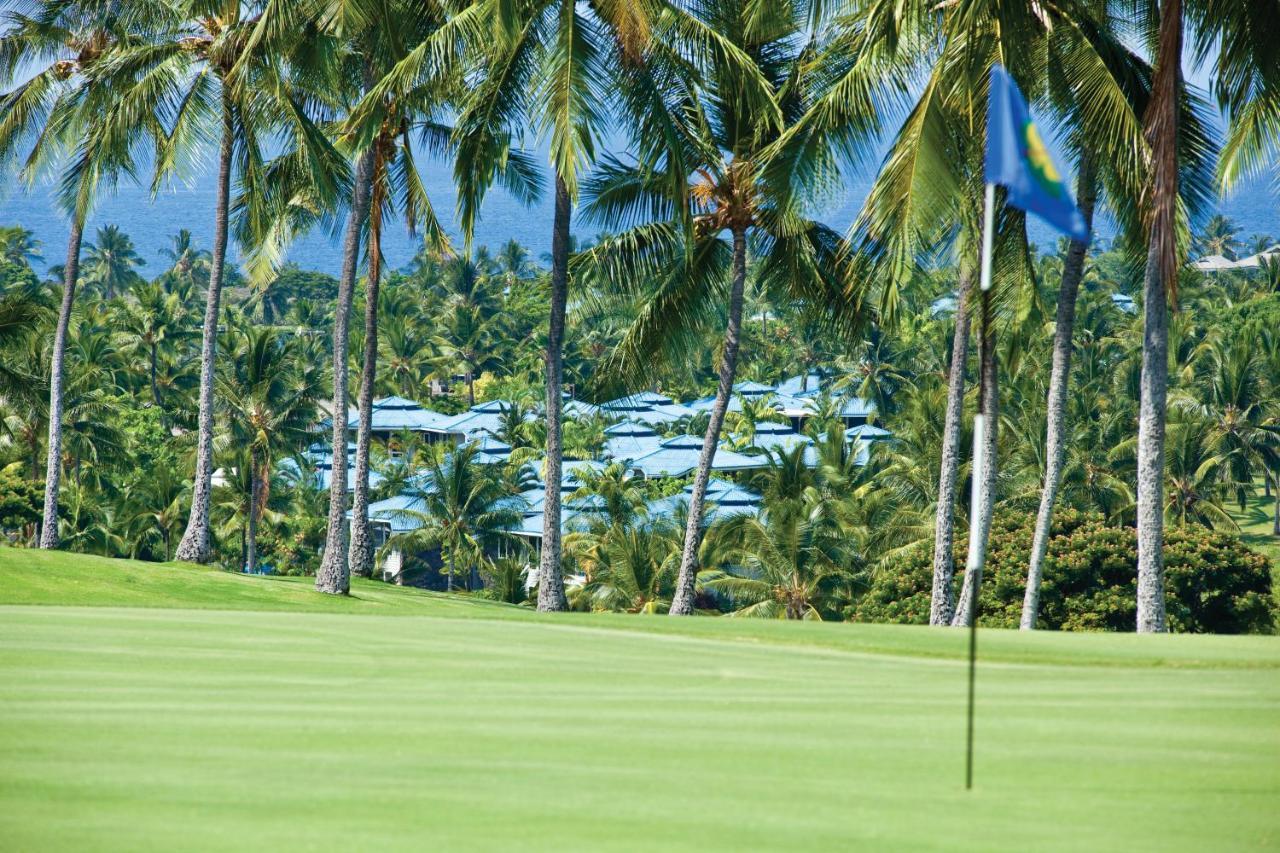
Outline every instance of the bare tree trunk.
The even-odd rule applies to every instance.
[[[561,506],[562,444],[562,354],[567,296],[571,203],[567,187],[557,173],[550,284],[550,316],[546,358],[546,459],[543,537],[539,568],[538,611],[565,611],[568,605],[564,590],[561,563]]]
[[[991,304],[992,291],[982,292],[982,336],[980,346],[980,407],[986,423],[983,445],[980,449],[983,457],[982,471],[983,478],[980,484],[982,512],[979,522],[979,547],[982,553],[986,553],[996,496],[999,403],[995,335]],[[967,626],[975,616],[974,609],[981,582],[982,568],[978,566],[971,571],[967,569],[952,626]]]
[[[696,594],[697,554],[701,540],[706,489],[732,391],[740,342],[741,319],[746,271],[746,233],[743,227],[733,229],[732,279],[724,346],[719,373],[719,382],[697,468],[690,500],[680,568],[675,593],[669,611],[670,615],[689,615],[693,613]]]
[[[1040,587],[1056,498],[1060,489],[1065,452],[1065,412],[1070,373],[1076,305],[1089,242],[1072,240],[1064,265],[1058,299],[1047,409],[1046,452],[1047,462],[1032,548],[1020,627],[1024,630],[1034,629],[1038,613]],[[1096,189],[1092,164],[1087,153],[1082,161],[1078,184],[1078,203],[1087,227],[1091,230]]]
[[[358,402],[359,411],[349,559],[351,573],[363,577],[373,576],[374,554],[368,509],[369,503],[369,478],[372,406],[377,367],[378,304],[381,261],[380,235],[381,231],[381,199],[379,190],[375,189],[371,194],[369,218],[368,259],[364,324],[364,344],[361,380]],[[381,162],[375,159],[374,172],[374,186],[381,187]]]
[[[64,269],[63,293],[52,348],[50,364],[50,395],[45,489],[40,541],[41,549],[53,549],[58,546],[59,536],[57,515],[61,472],[63,394],[64,364],[66,344],[78,277],[79,260],[83,231],[83,221],[73,216]]]
[[[230,186],[234,141],[234,122],[230,96],[224,88],[221,138],[215,220],[215,232],[202,333],[202,340],[196,457],[191,508],[186,529],[175,554],[176,560],[206,564],[211,556],[210,533],[210,504],[214,463],[213,449],[215,368],[218,321],[227,247]]]
[[[962,265],[959,282],[953,343],[949,372],[947,404],[945,416],[935,522],[935,539],[933,553],[933,575],[930,617],[930,625],[950,625],[954,610],[952,587],[954,572],[954,532],[956,489],[961,450],[960,446],[970,328],[970,302],[972,291],[972,269]]]
[[[1137,468],[1137,517],[1138,539],[1137,629],[1138,633],[1166,631],[1163,546],[1163,490],[1168,372],[1168,295],[1175,292],[1177,275],[1176,210],[1178,193],[1177,154],[1177,120],[1182,44],[1181,0],[1164,0],[1161,9],[1158,51],[1146,132],[1152,151],[1152,176],[1148,258],[1144,286],[1145,309]]]
[[[374,154],[371,149],[361,154],[357,162],[351,209],[344,238],[343,267],[338,289],[333,336],[332,466],[326,540],[321,564],[316,576],[316,590],[324,593],[345,595],[349,592],[348,527],[345,515],[347,498],[348,347],[351,303],[360,251],[360,236],[369,205]]]

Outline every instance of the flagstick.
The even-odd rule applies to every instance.
[[[971,469],[970,531],[966,570],[971,579],[967,607],[969,618],[969,654],[966,765],[966,790],[972,790],[976,670],[976,634],[978,591],[978,581],[985,563],[985,543],[980,542],[981,521],[984,514],[982,485],[985,478],[985,457],[983,451],[986,429],[982,383],[981,377],[979,411],[975,416],[973,426],[973,462]],[[980,286],[983,309],[982,337],[985,341],[990,320],[989,302],[992,279],[992,256],[993,248],[995,183],[987,183],[985,187],[983,235]]]

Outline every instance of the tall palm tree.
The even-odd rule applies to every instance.
[[[604,0],[482,0],[455,16],[450,25],[466,35],[481,69],[458,121],[456,176],[463,229],[469,240],[480,204],[489,185],[502,175],[527,198],[532,197],[527,165],[511,148],[510,135],[529,125],[538,136],[549,139],[554,188],[550,279],[550,311],[545,355],[546,485],[542,546],[539,569],[538,610],[566,610],[561,564],[561,506],[563,349],[568,288],[571,218],[583,171],[594,158],[596,145],[608,126],[608,105],[623,69],[642,63],[663,0],[615,3]]]
[[[62,275],[61,303],[52,341],[45,496],[39,547],[50,549],[58,545],[58,498],[61,475],[64,363],[67,337],[78,280],[83,228],[101,185],[112,184],[133,172],[132,156],[138,144],[158,130],[152,123],[123,116],[119,109],[120,82],[103,73],[103,65],[121,45],[145,42],[150,32],[169,18],[165,4],[146,1],[124,4],[111,0],[35,0],[21,4],[8,14],[10,26],[0,38],[0,65],[7,80],[16,79],[18,68],[35,72],[4,95],[0,105],[0,158],[23,154],[23,176],[30,181],[52,164],[67,161],[59,187],[59,201],[71,223]]]
[[[262,2],[220,4],[212,7],[204,0],[182,0],[173,6],[177,16],[152,41],[124,52],[117,61],[117,71],[135,78],[126,103],[126,111],[139,116],[151,115],[162,128],[153,189],[186,163],[207,138],[218,139],[213,248],[210,255],[202,334],[196,456],[190,516],[175,558],[204,564],[211,557],[209,511],[213,468],[214,394],[218,328],[233,204],[232,177],[237,173],[243,192],[238,204],[242,216],[252,219],[272,196],[265,175],[260,139],[269,128],[300,144],[315,162],[332,154],[281,74],[281,63],[287,56],[289,42],[261,38]],[[315,167],[308,172],[314,177],[314,192],[332,192],[331,169]],[[188,245],[177,244],[175,261],[189,274],[196,260]]]
[[[1138,542],[1137,625],[1138,633],[1166,631],[1163,542],[1166,398],[1168,385],[1168,298],[1176,293],[1179,258],[1178,235],[1178,92],[1180,87],[1183,44],[1183,0],[1160,0],[1152,95],[1144,122],[1150,147],[1148,253],[1143,288],[1144,321],[1137,458],[1137,520]]]
[[[587,213],[610,229],[632,226],[584,254],[584,264],[599,267],[619,286],[653,282],[653,291],[636,293],[639,314],[606,369],[638,385],[653,356],[662,353],[678,361],[705,332],[724,322],[716,391],[693,484],[680,569],[671,614],[692,614],[706,489],[737,372],[749,246],[756,256],[763,289],[832,308],[830,328],[856,327],[859,314],[850,304],[850,270],[843,243],[832,230],[805,217],[796,193],[769,180],[768,170],[789,124],[805,113],[814,82],[805,71],[814,46],[807,41],[808,6],[801,3],[776,3],[758,19],[749,8],[727,1],[699,4],[695,14],[704,27],[717,31],[733,50],[710,51],[699,69],[700,83],[687,86],[675,74],[663,82],[670,133],[646,160],[633,164],[614,157],[606,159],[588,184]],[[806,156],[791,169],[808,172],[815,184],[836,156],[821,140],[806,140]]]
[[[404,217],[411,234],[422,228],[425,248],[436,255],[452,252],[417,170],[412,140],[415,133],[434,154],[447,150],[451,129],[439,122],[459,90],[460,76],[448,67],[442,73],[420,79],[409,93],[365,100],[344,129],[360,146],[367,146],[372,156],[366,250],[367,265],[361,382],[357,400],[358,422],[348,570],[365,577],[373,572],[374,556],[368,508],[372,405],[377,377],[379,288],[382,263],[381,238],[386,218],[398,214]],[[445,24],[450,11],[446,2],[387,2],[358,39],[369,81],[391,72],[413,46],[429,38]]]
[[[1262,0],[1227,3],[1213,0],[1149,0],[1143,18],[1156,26],[1145,35],[1154,52],[1152,94],[1144,119],[1150,161],[1145,192],[1148,243],[1143,290],[1144,315],[1137,465],[1138,584],[1137,589],[1137,631],[1162,633],[1165,629],[1163,527],[1164,445],[1168,386],[1169,310],[1177,305],[1178,274],[1186,244],[1187,217],[1179,199],[1208,195],[1195,186],[1195,177],[1179,174],[1179,152],[1193,146],[1212,148],[1202,139],[1197,139],[1180,102],[1185,24],[1194,22],[1193,45],[1197,60],[1217,52],[1215,67],[1220,101],[1229,107],[1234,125],[1220,167],[1224,184],[1260,165],[1260,157],[1274,141],[1275,92],[1280,91],[1280,56],[1269,41],[1261,37],[1257,21],[1268,20],[1275,10]]]
[[[977,266],[976,198],[980,197],[981,126],[987,74],[994,61],[1008,66],[1025,90],[1071,129],[1076,151],[1089,150],[1093,164],[1116,163],[1117,191],[1110,196],[1132,208],[1141,149],[1135,147],[1134,101],[1141,95],[1142,66],[1106,24],[1106,15],[1087,5],[1047,8],[983,2],[948,6],[939,14],[930,4],[908,4],[899,15],[890,16],[874,5],[852,19],[849,38],[876,38],[896,45],[901,61],[929,71],[920,92],[902,124],[855,227],[869,256],[872,277],[880,283],[879,309],[887,324],[896,319],[901,288],[919,273],[920,260],[939,244],[956,246],[959,281],[935,519],[931,624],[952,622],[952,556],[960,449],[958,441],[969,351],[970,320],[974,307],[971,289]],[[1010,286],[1022,291],[1030,274],[1024,241],[1015,234],[1001,234],[1015,245],[997,247],[997,299],[1004,301]],[[1001,274],[1000,252],[1005,251],[1012,265]],[[982,392],[983,400],[994,401],[994,395]]]
[[[267,503],[275,460],[282,454],[297,448],[307,440],[309,427],[315,420],[315,401],[319,386],[315,367],[302,365],[296,354],[297,339],[284,336],[274,328],[245,326],[230,333],[237,340],[219,380],[219,390],[224,403],[232,443],[247,453],[249,486],[244,571],[252,574],[257,568],[257,538],[258,522]]]

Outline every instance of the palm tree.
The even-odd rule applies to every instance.
[[[859,557],[855,545],[836,521],[828,501],[808,500],[798,512],[790,510],[779,513],[768,510],[760,517],[749,515],[736,516],[723,523],[721,535],[738,544],[729,551],[741,568],[709,572],[702,582],[704,589],[723,595],[729,600],[733,615],[781,619],[821,619],[820,609],[824,595],[824,584],[835,577],[847,574]]]
[[[767,172],[788,124],[808,107],[809,83],[804,73],[812,48],[805,40],[807,15],[801,4],[775,4],[764,23],[753,20],[749,9],[728,1],[703,4],[696,13],[703,26],[718,31],[733,49],[712,52],[700,69],[702,89],[682,88],[677,77],[664,82],[672,141],[645,161],[632,164],[611,156],[589,182],[587,212],[608,228],[632,226],[586,253],[584,263],[598,267],[623,287],[652,282],[654,290],[635,294],[640,303],[638,316],[606,369],[639,384],[653,356],[662,353],[679,362],[699,336],[725,317],[716,393],[694,480],[680,570],[670,612],[674,615],[692,614],[706,489],[737,372],[749,241],[758,263],[762,288],[833,308],[829,328],[854,328],[859,316],[847,295],[852,286],[844,245],[833,231],[803,216],[791,191],[768,180]],[[820,174],[834,155],[821,141],[807,143],[808,159],[795,168]]]
[[[189,484],[168,465],[159,465],[127,492],[125,503],[132,513],[129,523],[130,556],[137,559],[145,548],[155,558],[157,550],[162,561],[172,560],[173,541],[180,533],[184,518],[184,508]]]
[[[101,289],[104,297],[109,300],[129,289],[139,278],[136,267],[145,265],[145,261],[137,253],[131,238],[115,225],[108,225],[98,229],[95,243],[86,243],[84,247],[84,258],[82,264],[82,275],[86,282]]]
[[[198,281],[203,287],[207,282],[212,255],[207,251],[196,247],[192,233],[187,229],[181,229],[170,237],[170,246],[163,250],[163,254],[173,262],[170,272],[182,283],[186,292],[194,291]]]
[[[141,354],[146,364],[152,400],[157,407],[163,406],[158,379],[158,373],[161,347],[174,338],[182,338],[185,330],[185,313],[179,295],[165,292],[158,281],[137,283],[132,290],[134,301],[127,304],[118,312],[118,332],[126,349]]]
[[[1031,11],[1024,7],[982,3],[962,7],[912,4],[899,15],[884,16],[874,6],[847,21],[848,39],[893,45],[899,62],[930,71],[921,91],[900,129],[855,227],[869,258],[870,275],[881,286],[880,311],[886,324],[896,321],[901,291],[920,271],[920,260],[940,246],[955,246],[959,277],[935,522],[931,624],[952,622],[952,557],[960,449],[958,443],[969,351],[972,282],[978,266],[974,199],[980,195],[981,133],[974,133],[983,120],[981,97],[991,63],[1000,62],[1011,68],[1024,90],[1042,101],[1069,129],[1075,151],[1087,152],[1096,169],[1115,168],[1106,175],[1112,201],[1133,208],[1140,163],[1133,103],[1141,95],[1142,65],[1107,26],[1105,15],[1094,20],[1090,6]],[[997,246],[997,296],[1003,301],[1011,284],[1022,290],[1029,279],[1025,243],[1015,228],[1000,235],[1012,245]],[[1013,265],[1002,273],[999,255],[1004,251]],[[983,400],[994,404],[994,394],[982,391]]]
[[[1280,433],[1267,429],[1266,393],[1263,375],[1265,346],[1256,346],[1266,340],[1265,332],[1256,336],[1252,328],[1242,332],[1209,342],[1199,360],[1206,365],[1198,394],[1175,394],[1176,403],[1200,413],[1210,421],[1209,450],[1225,458],[1223,473],[1228,476],[1226,487],[1243,511],[1255,490],[1257,479],[1280,467]]]
[[[1223,505],[1224,484],[1230,486],[1230,453],[1217,450],[1213,422],[1199,413],[1174,408],[1170,416],[1167,447],[1166,501],[1163,511],[1165,521],[1177,526],[1196,524],[1210,528],[1223,527],[1234,529],[1236,525]]]
[[[1240,228],[1228,217],[1221,214],[1214,214],[1205,225],[1196,239],[1199,248],[1203,253],[1220,255],[1232,260],[1236,259],[1238,250],[1244,247],[1244,243],[1239,239]]]
[[[610,90],[618,91],[620,70],[640,64],[648,46],[660,0],[641,0],[631,3],[566,0],[482,0],[452,18],[451,27],[467,35],[481,70],[458,120],[456,173],[463,230],[470,240],[477,211],[489,185],[500,176],[526,200],[535,195],[527,163],[511,150],[510,135],[523,127],[527,116],[536,134],[550,139],[550,160],[554,176],[549,321],[546,348],[546,487],[543,536],[539,570],[538,610],[566,610],[561,564],[562,373],[571,234],[570,222],[582,172],[594,157],[595,145],[608,124],[606,104]]]
[[[121,114],[119,82],[100,72],[119,45],[145,41],[150,32],[169,18],[163,4],[144,1],[122,5],[114,0],[43,0],[29,4],[30,14],[13,14],[11,27],[0,38],[0,64],[6,79],[15,80],[19,68],[33,73],[3,96],[0,106],[0,156],[12,156],[25,147],[23,177],[32,181],[52,163],[67,162],[59,188],[59,202],[71,221],[65,262],[62,268],[61,304],[52,344],[44,511],[39,546],[48,549],[58,547],[58,497],[61,475],[64,362],[67,337],[79,274],[79,265],[84,225],[101,184],[114,184],[120,176],[133,174],[132,155],[138,144],[158,130],[153,123]]]
[[[231,191],[233,173],[237,173],[243,191],[238,206],[248,234],[265,215],[261,211],[276,199],[271,191],[283,183],[266,181],[260,139],[268,128],[279,131],[305,153],[292,162],[308,165],[314,194],[332,193],[333,156],[281,75],[280,63],[288,57],[290,41],[261,37],[263,2],[237,3],[211,9],[203,0],[181,0],[175,5],[176,16],[152,43],[136,46],[117,59],[118,70],[137,79],[127,98],[127,111],[137,115],[154,115],[163,128],[152,189],[159,187],[207,137],[218,139],[214,238],[209,264],[201,345],[199,407],[191,512],[175,558],[200,564],[210,560],[210,498],[213,467],[214,395],[218,327],[233,203]],[[198,259],[180,234],[174,249],[175,265],[189,275]],[[274,259],[273,244],[262,252],[265,257]]]
[[[372,153],[370,198],[366,256],[367,266],[361,383],[357,399],[358,420],[349,558],[349,570],[365,577],[373,572],[374,557],[368,505],[372,404],[377,377],[379,288],[382,262],[381,235],[385,219],[398,213],[404,217],[411,234],[423,228],[425,249],[436,254],[449,254],[452,250],[426,193],[414,158],[412,140],[415,134],[437,153],[447,148],[451,130],[439,121],[458,91],[459,75],[449,71],[419,81],[407,95],[364,100],[344,131]],[[371,81],[391,71],[413,46],[444,27],[449,11],[445,2],[389,3],[357,41],[365,58],[364,75]]]
[[[512,538],[507,531],[518,525],[522,517],[513,487],[506,481],[498,467],[476,463],[478,448],[473,442],[450,449],[438,444],[431,449],[422,475],[426,484],[421,493],[425,507],[423,511],[410,513],[422,524],[417,530],[392,536],[385,547],[412,553],[439,547],[448,589],[452,591],[456,576],[466,577],[469,589],[471,572],[489,567],[492,553],[498,543]]]
[[[452,306],[438,322],[439,332],[432,341],[447,372],[460,368],[466,382],[468,406],[475,406],[475,380],[481,372],[498,367],[502,363],[495,349],[497,341],[495,319],[481,308],[459,303]]]
[[[232,444],[247,454],[249,487],[246,527],[244,572],[253,573],[257,566],[257,527],[269,496],[271,477],[278,456],[301,445],[308,439],[310,426],[315,420],[315,400],[319,385],[314,366],[306,369],[296,355],[297,339],[286,337],[272,327],[233,328],[231,335],[236,342],[219,380],[219,391],[224,403]]]
[[[601,525],[588,531],[568,533],[564,550],[582,568],[586,581],[571,594],[574,608],[637,613],[656,613],[668,609],[684,530],[667,519],[656,519],[652,522],[636,525],[615,524]]]
[[[0,227],[0,258],[9,263],[29,266],[35,262],[43,260],[40,250],[42,246],[41,242],[35,238],[34,232],[24,228],[20,225]]]

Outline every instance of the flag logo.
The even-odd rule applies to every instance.
[[[1003,67],[996,65],[991,69],[985,166],[986,183],[1005,186],[1007,204],[1038,215],[1053,227],[1077,240],[1088,240],[1088,229],[1068,190],[1038,129],[1031,119],[1027,105],[1017,85]]]
[[[1024,140],[1024,151],[1033,175],[1046,191],[1056,196],[1061,197],[1066,194],[1066,189],[1034,122],[1027,122],[1022,129]]]

